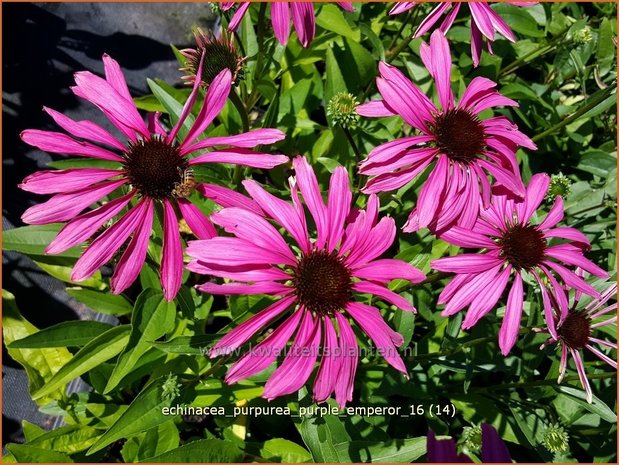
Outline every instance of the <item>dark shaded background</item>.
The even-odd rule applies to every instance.
[[[87,70],[101,75],[103,71],[101,57],[104,52],[116,59],[123,69],[132,95],[137,96],[147,93],[146,77],[159,77],[172,84],[180,85],[180,71],[169,44],[173,42],[177,47],[190,46],[193,40],[191,32],[193,27],[212,28],[214,18],[209,5],[202,3],[30,3],[4,3],[2,7],[3,55],[2,198],[3,230],[24,226],[19,217],[30,206],[50,197],[25,193],[16,186],[26,176],[44,167],[53,157],[21,142],[18,135],[26,128],[57,130],[51,119],[41,110],[44,105],[62,112],[76,120],[90,119],[115,132],[97,107],[75,97],[69,88],[73,83],[73,72]],[[37,327],[44,328],[62,321],[77,319],[95,319],[108,322],[114,318],[93,312],[67,295],[64,290],[65,284],[47,275],[25,256],[7,251],[3,256],[3,288],[14,294],[22,314]],[[41,414],[29,396],[27,379],[23,371],[8,355],[3,345],[3,382],[2,443],[22,442],[21,421],[25,419],[49,429],[59,426],[59,419]],[[88,388],[77,379],[68,388],[73,391]]]

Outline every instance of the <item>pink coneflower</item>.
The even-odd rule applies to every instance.
[[[572,304],[569,309],[561,306],[567,304],[567,299],[562,299],[561,303],[552,298],[553,314],[553,322],[556,327],[555,335],[551,334],[542,347],[551,344],[557,344],[561,351],[558,383],[562,382],[566,373],[569,354],[574,361],[580,381],[586,392],[588,402],[592,403],[592,391],[585,370],[581,351],[585,348],[616,370],[618,363],[600,351],[595,345],[609,347],[617,351],[617,343],[593,337],[592,330],[611,324],[615,324],[617,320],[616,312],[617,308],[617,303],[606,305],[611,298],[616,297],[617,291],[617,283],[612,283],[601,295],[582,308],[579,304],[582,293],[576,292]],[[615,312],[613,317],[608,318],[608,313]]]
[[[519,145],[535,150],[535,145],[506,118],[500,115],[483,121],[478,116],[484,110],[501,105],[517,106],[516,102],[501,95],[494,88],[497,84],[484,77],[474,77],[456,106],[450,84],[451,60],[448,42],[439,30],[431,35],[430,45],[422,44],[420,50],[422,59],[435,81],[440,107],[435,106],[429,98],[397,69],[383,62],[379,64],[380,75],[377,79],[377,87],[384,100],[372,101],[357,107],[357,113],[364,116],[392,116],[397,114],[421,134],[404,137],[376,147],[359,166],[360,173],[372,176],[363,191],[367,193],[390,191],[400,188],[423,173],[432,164],[432,170],[418,197],[416,207],[411,213],[403,231],[410,232],[426,227],[438,234],[455,224],[470,228],[475,223],[479,210],[479,197],[483,198],[483,205],[487,207],[491,193],[487,175],[491,175],[516,196],[523,196],[525,190],[520,175],[515,153]]]
[[[314,6],[313,2],[282,2],[278,1],[270,3],[271,9],[271,20],[274,33],[280,44],[286,45],[290,34],[290,23],[292,15],[292,22],[296,31],[300,42],[303,47],[308,47],[315,35],[315,19]],[[232,31],[236,31],[248,9],[251,3],[249,2],[240,2],[239,6],[228,26],[228,30]],[[339,6],[348,11],[353,11],[353,7],[351,2],[336,2]],[[238,2],[221,2],[221,7],[225,12]]]
[[[185,67],[180,70],[188,73],[181,78],[188,83],[193,85],[198,74],[198,69],[202,61],[202,69],[200,75],[201,85],[207,88],[215,78],[222,70],[226,69],[230,70],[232,84],[236,85],[242,76],[243,66],[245,58],[241,56],[234,44],[233,37],[227,37],[224,33],[217,37],[206,34],[199,28],[194,31],[194,35],[196,42],[196,49],[191,48],[180,50],[180,53],[186,58]]]
[[[516,37],[508,25],[487,3],[478,1],[464,3],[469,6],[471,13],[471,52],[474,66],[478,66],[482,50],[483,37],[485,36],[489,53],[492,53],[491,43],[495,40],[495,31],[500,33],[511,42],[516,42]],[[458,13],[462,3],[458,2],[440,2],[428,15],[419,26],[413,37],[420,37],[431,29],[439,20],[443,14],[448,13],[439,28],[444,34],[451,28]],[[399,2],[389,11],[390,15],[400,14],[409,10],[415,6],[418,2]],[[531,5],[535,2],[507,2],[519,6],[526,6]]]
[[[212,82],[197,118],[184,137],[177,137],[198,97],[198,81],[183,108],[178,123],[168,133],[161,125],[157,114],[151,116],[147,127],[133,102],[118,63],[104,54],[105,79],[86,71],[75,73],[76,86],[71,89],[78,96],[96,105],[128,139],[124,143],[92,121],[75,121],[51,109],[44,109],[67,133],[27,129],[20,135],[25,142],[47,152],[75,155],[117,163],[109,169],[83,168],[37,172],[27,177],[20,188],[39,194],[55,194],[49,201],[29,208],[21,218],[29,224],[44,224],[69,221],[46,249],[46,253],[57,254],[87,240],[116,215],[121,217],[93,240],[75,264],[70,279],[81,282],[114,257],[128,239],[132,236],[119,261],[111,280],[113,293],[121,293],[136,279],[145,260],[153,223],[153,213],[157,205],[162,209],[163,244],[161,262],[161,282],[166,300],[172,300],[180,287],[183,270],[182,240],[179,233],[178,218],[183,217],[195,236],[208,239],[216,234],[214,228],[204,214],[188,198],[196,188],[206,195],[211,191],[217,192],[223,188],[199,184],[193,176],[192,166],[205,163],[229,163],[261,168],[271,168],[287,161],[287,157],[255,152],[247,149],[257,145],[275,143],[285,136],[280,130],[261,129],[238,135],[198,139],[204,131],[218,115],[226,101],[231,88],[230,70],[223,70]],[[116,191],[118,196],[96,208],[80,215],[82,211]],[[232,147],[204,152],[222,146]]]
[[[518,335],[523,306],[523,276],[529,273],[538,283],[542,293],[546,320],[552,337],[558,337],[548,296],[543,281],[545,275],[552,293],[565,309],[565,296],[558,279],[569,287],[596,297],[599,293],[565,265],[579,267],[597,276],[607,276],[606,272],[584,257],[583,249],[589,247],[589,241],[582,233],[573,228],[555,226],[564,217],[562,197],[557,197],[553,206],[541,224],[532,224],[531,218],[543,200],[549,185],[549,175],[536,173],[531,179],[523,201],[515,201],[500,189],[493,197],[489,208],[480,212],[480,216],[472,229],[466,229],[456,226],[445,233],[441,238],[452,244],[467,248],[484,248],[486,253],[476,254],[467,253],[432,261],[433,269],[457,274],[439,296],[439,304],[447,304],[441,314],[448,317],[469,306],[461,328],[469,329],[496,305],[513,273],[513,279],[499,336],[499,344],[503,355],[507,355],[515,343]],[[567,241],[552,246],[548,241],[555,238]]]
[[[358,355],[357,342],[349,321],[349,316],[369,335],[379,352],[391,366],[405,374],[407,370],[396,349],[404,342],[402,336],[387,325],[378,310],[358,294],[372,294],[406,311],[415,310],[410,302],[387,288],[389,281],[399,278],[418,283],[424,279],[423,273],[407,263],[393,259],[376,259],[393,244],[396,228],[393,219],[386,217],[377,222],[378,202],[376,195],[370,196],[365,210],[351,210],[352,195],[346,170],[338,166],[331,177],[327,205],[323,201],[315,174],[304,158],[298,157],[293,161],[296,177],[290,180],[293,204],[278,199],[251,180],[244,181],[245,188],[268,217],[239,208],[225,208],[211,217],[212,221],[236,237],[218,237],[189,243],[186,253],[194,259],[187,266],[191,271],[228,279],[233,282],[220,285],[209,283],[199,286],[200,290],[213,294],[267,294],[277,297],[277,301],[228,333],[212,348],[211,357],[230,353],[240,347],[270,323],[285,315],[286,319],[267,337],[231,367],[225,379],[231,384],[260,372],[273,363],[296,331],[293,343],[284,360],[266,383],[263,394],[268,400],[300,390],[312,372],[320,350],[323,355],[314,384],[314,400],[322,403],[334,393],[340,406],[351,400]],[[317,240],[310,241],[305,212],[298,195],[299,190],[316,226]],[[296,243],[294,251],[267,218],[273,219],[277,227],[282,227]]]

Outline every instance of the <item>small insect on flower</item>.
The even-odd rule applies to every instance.
[[[179,168],[179,173],[181,176],[181,183],[176,182],[172,191],[172,195],[177,198],[186,198],[190,196],[192,192],[196,189],[199,184],[195,179],[193,170],[189,168],[185,169],[184,171]]]

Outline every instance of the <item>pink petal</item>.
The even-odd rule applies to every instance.
[[[479,29],[474,19],[471,23],[471,53],[474,66],[475,68],[479,65],[482,49],[482,34]]]
[[[401,372],[408,377],[407,370],[396,348],[403,344],[403,339],[401,335],[390,328],[385,322],[376,308],[357,302],[349,302],[346,309],[356,322],[371,339],[384,359],[393,367]]]
[[[315,320],[310,311],[304,311],[305,315],[300,325],[299,330],[292,345],[280,367],[277,368],[265,385],[262,396],[268,400],[272,400],[277,397],[298,391],[306,382],[313,370],[319,351],[321,336],[321,331],[320,318]]]
[[[520,273],[516,273],[512,287],[509,293],[505,313],[499,334],[499,344],[503,356],[507,356],[517,340],[522,315],[523,305],[523,283]]]
[[[291,276],[285,272],[278,268],[266,266],[256,266],[252,265],[237,267],[219,267],[216,265],[207,266],[204,262],[196,259],[189,262],[186,266],[187,270],[200,274],[204,274],[232,280],[236,281],[249,282],[271,281],[278,280],[289,280]]]
[[[328,227],[327,239],[328,245],[328,252],[331,253],[340,242],[344,232],[344,223],[350,212],[350,208],[352,199],[352,193],[350,189],[350,184],[347,171],[342,167],[337,167],[333,173],[330,180],[328,199],[327,217]]]
[[[250,2],[241,2],[241,3],[231,20],[228,26],[228,31],[235,32],[240,24],[250,5]],[[235,3],[234,1],[229,3]]]
[[[483,35],[487,37],[490,41],[494,41],[494,27],[491,19],[488,13],[489,7],[488,5],[480,4],[474,2],[470,2],[469,7],[471,11],[473,21],[479,29]]]
[[[274,330],[271,334],[235,363],[231,367],[226,375],[225,380],[228,384],[232,384],[247,378],[262,371],[271,365],[280,355],[294,332],[298,327],[300,319],[304,312],[300,311],[295,311],[288,319]]]
[[[308,234],[305,224],[300,217],[303,213],[295,210],[295,208],[288,203],[274,196],[266,191],[254,181],[250,180],[245,180],[243,184],[247,191],[263,210],[285,229],[294,239],[305,253],[310,249]]]
[[[118,170],[108,170],[93,168],[75,168],[77,169],[55,170],[41,171],[33,173],[25,178],[19,186],[23,190],[39,194],[70,193],[90,186],[105,180],[124,173]]]
[[[271,5],[271,20],[275,36],[281,45],[286,45],[290,34],[290,7],[289,2],[273,2]]]
[[[60,153],[70,155],[75,155],[119,162],[123,162],[123,159],[118,155],[106,149],[91,144],[87,142],[78,141],[63,133],[29,129],[22,132],[20,136],[23,141],[44,151],[55,153]]]
[[[544,237],[556,237],[561,238],[577,243],[576,245],[586,248],[590,248],[590,243],[587,237],[581,232],[574,228],[566,227],[560,227],[554,228],[548,230],[544,233]]]
[[[592,399],[593,397],[590,385],[587,377],[582,358],[579,351],[570,348],[569,350],[574,360],[581,383],[585,389],[588,403],[592,403]]]
[[[203,105],[190,130],[180,146],[180,150],[183,151],[190,144],[194,141],[196,137],[203,133],[206,129],[219,114],[226,102],[232,86],[231,82],[232,76],[230,70],[226,68],[219,73],[213,80],[209,86]]]
[[[294,301],[296,297],[284,297],[239,325],[224,335],[222,339],[213,346],[209,354],[210,358],[231,353],[246,342],[275,318],[285,312]]]
[[[313,389],[313,397],[315,402],[320,403],[326,401],[335,390],[337,384],[342,355],[338,354],[339,350],[338,338],[330,318],[325,316],[322,320],[324,324],[324,341],[321,348],[323,353],[319,369],[314,382]]]
[[[22,214],[21,220],[28,224],[46,224],[56,222],[62,222],[71,219],[77,215],[83,210],[94,203],[99,201],[106,196],[127,182],[124,178],[120,180],[105,182],[70,193],[57,194],[47,201],[29,208]]]
[[[359,163],[360,173],[368,175],[375,175],[385,173],[393,172],[397,169],[423,162],[428,158],[433,157],[438,153],[438,149],[434,147],[422,147],[405,150],[413,144],[428,142],[432,139],[428,136],[414,136],[395,140],[381,145],[372,150],[367,159]]]
[[[401,296],[389,290],[385,286],[365,281],[354,282],[352,287],[355,291],[380,297],[392,304],[405,311],[410,311],[417,312],[410,302]]]
[[[176,214],[172,205],[169,201],[163,201],[164,210],[163,233],[163,245],[160,271],[161,275],[161,283],[164,293],[165,299],[169,301],[173,300],[181,286],[183,271],[183,255],[181,239]]]
[[[294,266],[298,263],[296,258],[279,232],[266,220],[261,216],[249,211],[238,208],[226,208],[212,215],[211,220],[226,231],[257,246],[261,247],[279,254],[282,256],[282,263],[288,264]]]
[[[525,197],[525,202],[521,205],[525,208],[519,208],[518,211],[519,220],[524,223],[529,221],[530,218],[537,209],[543,200],[548,190],[550,178],[546,173],[539,173],[534,175],[533,175],[527,187],[527,191]]]
[[[479,166],[483,168],[495,178],[497,182],[503,185],[513,193],[523,198],[526,192],[519,175],[517,175],[508,170],[488,161],[479,159],[477,162]]]
[[[461,254],[450,257],[446,257],[432,261],[431,264],[432,268],[441,271],[457,273],[478,273],[483,272],[503,263],[503,260],[495,256],[488,254]]]
[[[450,316],[458,312],[476,299],[480,299],[480,295],[492,287],[500,269],[501,265],[497,265],[486,271],[476,274],[467,282],[463,283],[449,300],[441,314],[444,316]],[[441,296],[441,301],[445,299]],[[496,303],[496,299],[492,304]]]
[[[75,137],[107,145],[124,152],[127,148],[105,129],[91,121],[75,121],[68,117],[50,108],[43,107],[43,110],[50,115],[59,126]],[[118,161],[123,158],[117,157]]]
[[[487,10],[487,13],[491,21],[494,28],[498,31],[506,38],[512,42],[516,42],[516,36],[506,22],[495,12],[489,7]]]
[[[350,254],[345,258],[345,262],[353,268],[358,267],[373,260],[383,254],[391,245],[395,239],[396,229],[395,223],[393,219],[389,217],[383,217],[378,224],[362,237],[358,237]]]
[[[467,248],[489,248],[491,249],[496,248],[496,243],[485,235],[457,226],[454,226],[441,235],[440,238],[454,245]]]
[[[476,76],[471,81],[465,90],[460,99],[458,107],[466,109],[473,107],[482,98],[483,98],[497,86],[497,83],[487,78],[480,76]]]
[[[433,27],[435,23],[439,20],[441,15],[451,6],[449,2],[444,3],[439,3],[426,17],[420,24],[414,35],[415,38],[419,37],[423,35]]]
[[[240,193],[225,187],[215,185],[206,183],[202,183],[197,188],[198,191],[207,198],[212,200],[219,205],[223,207],[240,207],[263,216],[264,213],[258,204],[250,198]]]
[[[176,199],[181,214],[194,235],[199,239],[209,239],[216,236],[217,232],[210,221],[202,211],[188,200],[183,198]]]
[[[338,325],[340,337],[340,351],[342,355],[338,377],[335,387],[336,401],[342,409],[347,401],[352,401],[353,396],[354,380],[357,367],[358,357],[358,347],[355,335],[348,321],[339,311],[335,314]]]
[[[390,15],[397,15],[405,12],[410,10],[411,9],[415,6],[416,2],[396,2],[394,6],[392,7],[388,13]]]
[[[292,12],[292,20],[296,31],[302,46],[307,48],[315,36],[315,17],[313,3],[311,2],[304,2],[292,1],[290,5]]]
[[[315,221],[318,237],[316,245],[319,249],[322,248],[328,238],[328,214],[321,195],[321,191],[317,180],[313,170],[304,157],[296,157],[293,161],[293,165],[297,182],[305,203]]]
[[[336,2],[341,8],[349,12],[354,12],[354,10],[352,2]]]
[[[420,227],[425,227],[434,219],[440,204],[449,175],[449,159],[444,155],[440,155],[436,165],[430,174],[426,182],[421,190],[417,201],[418,219]]]
[[[473,299],[462,323],[462,329],[468,329],[472,327],[483,317],[494,308],[497,302],[501,296],[506,286],[510,276],[512,268],[508,266],[493,279],[492,285],[480,292],[479,299]]]
[[[203,154],[189,160],[189,165],[193,165],[205,163],[225,163],[251,167],[258,168],[270,169],[274,167],[288,162],[288,158],[284,155],[273,155],[257,152],[250,149],[236,148],[232,149],[222,149]]]
[[[147,138],[150,134],[133,101],[123,96],[107,81],[87,71],[75,73],[76,88],[73,89],[77,95],[84,98],[97,106],[112,117],[112,122],[118,122],[126,128],[118,127],[121,129],[129,128]]]
[[[201,79],[194,79],[192,90],[182,108],[178,120],[170,132],[167,136],[166,141],[169,144],[173,143],[182,126],[183,126],[193,107],[198,96],[200,87]],[[200,59],[196,73],[196,76],[202,76],[202,71],[205,59],[205,55],[201,53]],[[179,148],[180,154],[187,154],[186,145],[191,143],[185,139]],[[206,97],[202,107],[206,104]],[[195,119],[194,121],[194,127],[195,125]]]
[[[86,279],[96,272],[99,268],[109,261],[132,233],[136,230],[144,216],[144,209],[148,208],[147,204],[147,199],[143,198],[135,207],[131,209],[117,222],[94,240],[77,261],[73,269],[70,280],[75,281],[82,281]]]
[[[160,118],[162,114],[161,112],[151,112],[147,114],[148,126],[149,131],[153,134],[157,134],[165,138],[168,136],[167,131],[163,127],[160,122]]]
[[[152,230],[153,216],[154,209],[152,200],[147,199],[142,210],[142,217],[132,238],[128,246],[122,255],[111,279],[111,288],[113,293],[119,294],[126,290],[137,278],[144,263]]]
[[[58,254],[63,252],[76,245],[85,241],[99,230],[103,224],[123,210],[135,194],[133,191],[128,194],[113,200],[96,209],[75,218],[64,226],[53,241],[49,244],[45,250],[46,254]]]
[[[366,185],[362,190],[363,193],[369,194],[381,192],[386,192],[398,189],[405,185],[425,171],[427,167],[432,161],[434,157],[429,157],[423,162],[413,165],[409,168],[404,169],[391,173],[383,174],[370,179]]]
[[[229,136],[211,137],[196,142],[185,148],[185,153],[190,153],[207,148],[218,146],[232,146],[242,148],[252,148],[261,145],[273,144],[285,138],[285,133],[277,129],[257,129],[245,133]]]
[[[434,79],[439,99],[443,110],[453,108],[453,103],[454,97],[451,88],[451,60],[449,44],[443,34],[439,29],[432,33],[429,47],[423,43],[421,48],[422,58],[426,56],[425,64]]]
[[[617,368],[617,362],[613,360],[591,345],[587,343],[586,348],[588,349],[601,360],[603,361],[616,370]]]
[[[568,244],[560,244],[562,245],[553,246],[546,249],[546,254],[551,257],[571,265],[577,266],[594,275],[600,277],[607,277],[608,273],[604,270],[585,258],[582,254],[567,247],[564,247]]]
[[[289,260],[282,257],[282,255],[274,251],[257,246],[252,243],[242,239],[230,237],[215,237],[211,239],[199,241],[190,241],[186,251],[187,255],[209,264],[214,264],[222,266],[265,265],[273,265],[288,264]]]
[[[112,58],[106,53],[104,53],[102,59],[103,59],[105,76],[107,81],[118,93],[122,97],[129,101],[132,100],[127,84],[121,69],[117,61]]]
[[[388,117],[396,115],[396,114],[391,108],[387,106],[385,100],[377,100],[375,101],[370,101],[361,105],[357,106],[355,110],[357,114],[367,117]]]
[[[539,230],[544,230],[552,228],[562,220],[564,216],[564,212],[563,199],[559,196],[558,196],[546,217],[538,227]]]
[[[237,283],[228,283],[219,285],[208,282],[204,284],[196,286],[201,292],[209,294],[222,295],[258,295],[262,294],[273,295],[275,296],[290,293],[291,288],[283,284],[275,282],[270,282],[266,281],[253,284]]]
[[[353,276],[360,278],[383,283],[387,283],[394,279],[405,279],[413,283],[421,283],[425,278],[425,274],[413,266],[401,260],[393,259],[383,259],[370,262],[361,266],[352,272]]]

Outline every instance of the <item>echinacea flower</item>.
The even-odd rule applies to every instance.
[[[290,34],[290,22],[292,16],[292,22],[296,31],[300,42],[303,47],[308,47],[315,35],[315,19],[314,6],[313,2],[305,2],[295,1],[291,2],[277,1],[271,3],[271,21],[275,36],[281,45],[286,45]],[[252,2],[240,2],[239,6],[231,20],[228,26],[229,31],[236,31]],[[353,11],[352,2],[335,2],[341,7],[347,11]],[[221,6],[224,11],[229,10],[236,2],[221,2]]]
[[[180,52],[187,60],[184,67],[180,70],[188,73],[181,78],[188,83],[193,85],[197,76],[200,63],[202,63],[202,67],[200,75],[200,84],[204,87],[208,87],[215,78],[222,70],[227,69],[231,72],[231,80],[233,85],[236,85],[242,76],[243,65],[245,58],[240,55],[233,42],[233,37],[228,37],[223,33],[219,38],[206,34],[199,28],[194,31],[194,35],[196,42],[196,49],[191,48],[180,50]]]
[[[190,271],[231,280],[225,284],[204,283],[197,288],[204,292],[223,295],[242,294],[266,294],[278,298],[276,302],[227,333],[210,351],[211,357],[232,353],[276,320],[285,317],[272,333],[233,364],[224,379],[230,384],[251,376],[265,369],[275,361],[295,332],[294,342],[281,363],[264,386],[263,398],[271,399],[297,391],[304,385],[312,372],[320,351],[322,357],[312,394],[317,402],[324,402],[334,392],[339,405],[351,400],[358,356],[357,342],[349,320],[349,316],[369,335],[378,351],[392,367],[406,375],[407,370],[396,349],[404,339],[384,321],[378,309],[366,303],[360,294],[372,294],[406,311],[415,310],[410,302],[387,288],[389,281],[399,278],[418,283],[424,279],[424,274],[406,262],[393,259],[378,259],[394,241],[396,229],[393,219],[385,217],[378,221],[378,200],[374,194],[369,197],[366,209],[351,211],[352,196],[347,171],[342,167],[337,167],[331,177],[326,206],[323,200],[315,174],[305,159],[298,156],[293,162],[296,176],[290,180],[293,205],[277,198],[251,180],[244,181],[245,188],[266,216],[240,208],[226,208],[211,216],[212,221],[234,237],[218,237],[188,243],[187,254],[194,259],[187,265]],[[317,239],[310,240],[304,207],[299,197],[299,190],[316,226]],[[269,220],[286,231],[296,244],[293,250]]]
[[[492,53],[491,43],[495,40],[495,31],[498,32],[511,42],[515,42],[516,38],[510,27],[491,7],[488,3],[476,1],[477,2],[462,2],[469,6],[471,13],[471,53],[474,65],[478,67],[482,50],[483,40],[485,36],[489,53]],[[440,19],[443,14],[448,13],[439,27],[439,30],[446,34],[453,24],[462,4],[458,2],[440,2],[421,23],[415,32],[413,37],[420,37],[431,29]],[[390,15],[400,14],[409,10],[416,6],[417,2],[399,2],[389,11]],[[506,2],[519,6],[528,6],[534,2]]]
[[[512,460],[506,445],[500,437],[495,429],[490,425],[483,423],[481,425],[481,463],[511,463]],[[473,461],[466,455],[457,453],[456,442],[452,439],[445,439],[437,440],[433,431],[429,429],[427,439],[427,451],[429,463],[472,463]]]
[[[403,230],[410,233],[427,226],[438,235],[452,226],[472,227],[478,216],[481,198],[487,208],[491,193],[487,173],[515,195],[522,197],[525,191],[515,154],[518,146],[536,149],[532,141],[503,115],[481,121],[479,115],[482,111],[498,106],[517,106],[516,102],[503,96],[494,89],[496,83],[484,77],[475,77],[464,92],[457,105],[451,88],[451,58],[448,42],[439,30],[431,35],[430,45],[422,44],[420,50],[422,59],[435,82],[440,105],[436,106],[426,95],[396,68],[383,62],[379,64],[380,77],[375,81],[383,100],[372,101],[357,107],[357,113],[363,116],[378,117],[398,115],[420,133],[391,141],[376,147],[359,166],[359,172],[372,177],[364,188],[363,192],[370,193],[396,190],[418,177],[430,166],[431,171],[419,194],[416,207],[411,213]]]
[[[567,303],[567,298],[560,301],[552,299],[554,325],[556,326],[555,336],[551,334],[542,347],[555,343],[560,349],[560,365],[558,383],[562,382],[566,374],[569,355],[574,361],[580,381],[586,392],[588,402],[592,403],[592,391],[586,373],[583,361],[582,350],[586,348],[598,358],[616,370],[617,362],[606,355],[595,345],[607,347],[617,351],[617,343],[598,338],[593,336],[593,330],[611,324],[616,324],[617,318],[616,312],[618,303],[607,305],[608,301],[617,295],[617,283],[612,283],[599,296],[583,307],[580,304],[581,293],[576,291],[572,304],[569,308],[561,307]],[[614,316],[608,317],[610,312],[614,312]]]
[[[549,185],[549,175],[537,174],[530,179],[524,200],[514,200],[501,189],[497,190],[488,209],[482,209],[475,225],[470,230],[455,226],[441,237],[449,243],[462,247],[486,249],[484,253],[466,253],[434,260],[431,265],[435,270],[457,273],[440,295],[438,303],[446,305],[441,315],[450,316],[469,306],[462,324],[462,329],[469,329],[495,306],[513,274],[513,278],[499,335],[499,345],[503,354],[507,356],[517,339],[522,314],[524,293],[523,277],[530,275],[537,281],[543,297],[545,318],[552,336],[558,338],[544,280],[548,281],[550,292],[561,304],[561,308],[566,308],[565,297],[560,281],[569,287],[593,296],[600,295],[595,289],[565,265],[578,267],[596,276],[607,276],[605,271],[584,257],[583,249],[589,248],[589,241],[580,231],[569,227],[555,227],[564,216],[562,197],[558,197],[545,218],[538,225],[531,221],[534,214],[546,195]],[[558,244],[549,244],[552,239],[565,240]]]
[[[105,79],[86,71],[76,73],[73,93],[97,106],[127,139],[123,142],[92,121],[75,121],[49,108],[44,109],[66,133],[28,129],[20,135],[26,143],[48,152],[79,156],[111,162],[110,168],[81,168],[41,171],[26,177],[20,187],[27,191],[39,194],[55,194],[51,199],[28,209],[21,217],[24,222],[30,224],[44,224],[68,221],[45,251],[50,254],[58,254],[95,236],[100,228],[115,217],[120,217],[94,239],[76,262],[70,280],[81,282],[112,259],[130,237],[130,241],[119,260],[111,280],[111,289],[116,294],[128,288],[138,275],[144,263],[153,225],[153,215],[156,205],[162,206],[163,243],[161,261],[161,282],[166,300],[172,300],[180,288],[183,270],[183,253],[178,221],[180,215],[197,238],[209,238],[216,234],[213,226],[201,210],[187,198],[197,189],[205,196],[216,195],[224,188],[197,183],[191,168],[204,163],[228,163],[260,168],[271,168],[287,161],[287,157],[255,152],[248,149],[261,144],[269,144],[283,139],[285,135],[277,129],[261,129],[233,136],[199,138],[223,108],[231,88],[231,72],[226,69],[213,80],[197,117],[184,137],[177,137],[198,97],[199,81],[196,82],[176,124],[168,133],[160,123],[158,114],[151,115],[148,126],[142,119],[132,99],[118,62],[104,54]],[[110,202],[102,202],[109,194],[118,193]],[[100,202],[101,206],[83,213],[88,207]]]

